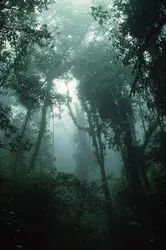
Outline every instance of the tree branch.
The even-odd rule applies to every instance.
[[[82,126],[78,123],[76,118],[73,112],[70,104],[71,98],[69,94],[69,89],[67,84],[66,82],[67,92],[67,96],[66,94],[67,98],[67,105],[69,112],[69,114],[73,122],[79,130],[82,130],[90,134],[90,129],[88,127],[84,127]]]

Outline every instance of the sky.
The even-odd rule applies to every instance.
[[[71,2],[75,7],[82,8],[87,8],[91,7],[93,3],[92,0],[71,0]]]

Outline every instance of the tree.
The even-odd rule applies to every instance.
[[[28,72],[24,72],[24,74],[20,74],[16,76],[18,80],[19,81],[15,81],[15,93],[18,97],[20,102],[26,109],[27,110],[23,123],[20,133],[18,143],[18,147],[16,155],[14,167],[14,168],[16,172],[16,167],[20,162],[20,158],[22,154],[22,152],[24,148],[24,138],[28,123],[32,114],[40,109],[41,103],[42,103],[44,99],[45,93],[43,89],[43,84],[44,84],[41,80],[39,76],[35,75],[28,74]]]
[[[76,152],[74,156],[76,163],[76,169],[75,173],[76,177],[82,180],[87,179],[88,175],[89,168],[92,160],[91,154],[90,139],[88,134],[83,130],[76,128],[77,129],[75,133],[74,140],[74,141],[76,145]],[[77,105],[76,108],[76,118],[82,126],[85,127],[86,122],[85,118],[84,113]]]
[[[50,38],[50,34],[45,26],[40,27],[37,21],[37,12],[45,10],[47,7],[48,1],[35,1],[28,1],[24,2],[14,1],[1,1],[1,6],[0,13],[1,19],[0,42],[1,65],[2,64],[0,75],[1,75],[0,80],[1,86],[6,86],[7,82],[6,80],[8,76],[11,71],[19,71],[23,63],[23,59],[28,52],[28,48],[30,44],[38,44],[43,45],[43,40]]]
[[[133,84],[133,89],[136,89],[143,85],[144,89],[150,87],[152,95],[154,96],[154,100],[159,109],[165,113],[165,99],[164,101],[165,93],[164,81],[165,77],[165,52],[166,48],[165,44],[165,37],[163,28],[166,22],[165,17],[166,6],[165,1],[142,1],[140,5],[135,1],[128,1],[124,6],[123,13],[128,16],[125,21],[121,26],[121,32],[125,40],[128,34],[133,37],[129,43],[130,49],[126,57],[126,61],[130,63],[132,59],[134,63],[134,67],[133,71],[135,74],[135,80]],[[139,9],[142,9],[141,14]],[[138,27],[142,27],[141,29]]]
[[[9,150],[13,150],[15,146],[10,140],[10,143],[8,144],[6,143],[6,139],[8,139],[8,140],[17,134],[17,128],[13,125],[11,120],[10,118],[12,114],[11,109],[9,106],[5,105],[0,102],[0,114],[1,118],[0,123],[1,136],[0,143],[0,148],[2,149]]]
[[[62,100],[61,96],[55,93],[52,97],[50,92],[54,92],[53,86],[53,82],[60,78],[64,77],[66,73],[68,73],[75,62],[75,58],[72,53],[76,52],[78,47],[81,45],[82,41],[85,37],[87,30],[87,26],[89,22],[86,21],[83,25],[82,31],[78,34],[77,39],[75,35],[71,33],[76,31],[74,30],[78,24],[78,29],[81,29],[77,22],[78,16],[80,19],[79,13],[74,12],[70,5],[67,5],[63,7],[64,16],[57,17],[57,22],[48,24],[51,30],[52,28],[56,34],[58,33],[56,27],[58,22],[60,28],[64,33],[60,33],[57,41],[52,40],[51,46],[48,46],[48,48],[36,53],[34,57],[34,65],[38,71],[42,75],[46,82],[46,88],[47,96],[44,101],[42,109],[42,116],[37,141],[35,145],[31,160],[29,166],[29,170],[34,169],[35,165],[36,158],[40,147],[42,138],[46,127],[46,116],[48,107],[50,107],[54,105],[58,105]],[[44,15],[44,21],[43,23],[50,19],[53,14],[54,16],[54,12],[51,8],[48,12],[48,15]],[[66,36],[66,29],[68,34]],[[61,24],[63,19],[63,25]],[[58,9],[58,4],[56,6]]]
[[[92,14],[98,21],[101,19],[103,24],[107,23],[106,27],[110,28],[113,19],[119,24],[118,31],[114,36],[114,45],[120,50],[120,55],[123,59],[124,65],[131,65],[133,68],[134,80],[132,86],[131,94],[134,94],[136,90],[143,95],[146,101],[151,108],[156,109],[156,105],[159,117],[165,114],[166,107],[165,106],[165,55],[166,48],[165,44],[165,30],[164,26],[166,22],[165,19],[166,6],[165,1],[148,0],[139,2],[134,0],[124,1],[114,1],[113,8],[110,10],[107,6],[105,15],[103,15],[106,7],[98,6],[92,8]],[[108,34],[112,41],[112,35],[108,29]]]
[[[136,135],[133,101],[129,97],[130,84],[132,80],[131,72],[129,67],[124,68],[121,60],[117,60],[117,51],[110,51],[106,53],[105,48],[102,42],[93,42],[96,43],[83,50],[80,64],[84,65],[84,68],[80,70],[79,63],[75,66],[74,72],[79,80],[80,78],[80,93],[84,96],[83,103],[85,103],[89,106],[82,106],[90,109],[85,111],[97,122],[98,123],[97,128],[95,124],[96,133],[98,126],[101,127],[101,135],[105,137],[107,144],[110,147],[120,152],[124,165],[125,172],[128,182],[129,188],[131,195],[135,200],[132,198],[133,204],[138,201],[140,195],[144,195],[143,185],[149,192],[149,183],[146,172],[145,163],[145,151],[153,133],[157,127],[156,120],[150,124],[146,134],[142,145],[139,144]]]
[[[92,146],[94,149],[94,154],[98,165],[100,169],[101,175],[102,187],[105,199],[105,206],[106,212],[108,216],[109,222],[109,227],[113,217],[113,208],[112,206],[110,193],[108,185],[107,177],[105,169],[105,160],[104,162],[105,154],[105,146],[104,141],[102,137],[103,132],[103,128],[101,120],[99,116],[98,110],[96,110],[89,100],[87,100],[85,95],[84,94],[80,89],[79,92],[79,97],[80,103],[85,113],[86,113],[88,126],[87,127],[83,127],[77,120],[73,113],[70,104],[70,100],[69,91],[68,89],[67,100],[67,106],[69,110],[69,113],[73,121],[77,128],[84,131],[88,133],[92,140]]]
[[[50,34],[45,26],[40,26],[37,21],[37,12],[41,12],[47,8],[48,1],[35,1],[28,1],[24,2],[14,1],[1,1],[0,6],[1,4],[0,13],[1,19],[0,42],[0,52],[1,58],[0,62],[1,66],[0,75],[0,84],[1,90],[3,94],[7,94],[7,92],[13,92],[18,98],[20,102],[27,110],[27,112],[23,126],[20,133],[17,134],[16,141],[12,144],[16,152],[17,150],[17,156],[20,155],[23,148],[23,139],[29,119],[33,111],[39,103],[39,101],[41,94],[39,98],[39,92],[37,93],[40,87],[40,77],[29,71],[30,55],[34,46],[38,45],[43,48],[45,41],[49,42]],[[6,117],[7,113],[2,115]],[[2,107],[1,114],[4,110]]]
[[[36,68],[44,78],[45,80],[45,89],[46,95],[45,95],[43,104],[42,109],[42,114],[40,126],[38,135],[36,143],[34,147],[32,157],[29,166],[29,171],[33,170],[35,166],[35,164],[40,147],[43,136],[45,132],[46,126],[46,118],[48,107],[52,107],[59,104],[63,102],[64,100],[63,96],[55,92],[53,82],[54,79],[57,79],[61,77],[69,70],[71,66],[71,62],[63,62],[63,55],[60,53],[56,51],[51,47],[49,47],[48,50],[43,49],[45,50],[36,53],[36,57],[34,59],[34,65],[36,65]]]

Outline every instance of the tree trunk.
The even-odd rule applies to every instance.
[[[110,193],[108,185],[107,176],[106,176],[104,160],[104,150],[101,135],[102,134],[101,129],[99,122],[99,118],[96,113],[94,109],[93,112],[93,118],[92,118],[90,113],[88,111],[88,119],[91,130],[91,133],[93,145],[95,149],[95,153],[98,164],[100,168],[101,176],[103,191],[105,197],[106,209],[108,217],[109,222],[109,226],[110,228],[110,224],[113,218],[113,211]],[[93,119],[97,128],[97,139],[93,128]]]
[[[110,193],[108,183],[106,174],[105,170],[104,157],[104,151],[102,139],[101,137],[102,133],[99,121],[99,118],[96,114],[95,116],[95,120],[97,127],[97,136],[99,148],[99,163],[101,175],[103,186],[103,190],[105,195],[106,203],[106,207],[108,215],[109,223],[111,223],[112,219],[113,212],[112,209],[112,205]]]
[[[151,187],[150,186],[148,177],[145,169],[144,165],[143,165],[141,170],[142,176],[144,183],[145,186],[148,192],[152,191],[151,190]]]
[[[140,177],[141,168],[137,163],[137,159],[135,159],[135,154],[134,147],[132,143],[132,140],[130,132],[128,134],[128,131],[125,135],[124,141],[126,149],[126,155],[127,159],[126,164],[127,164],[126,169],[126,173],[132,190],[135,191],[139,189],[140,189],[141,183],[141,175]]]
[[[46,125],[46,116],[47,112],[48,104],[47,100],[45,100],[43,105],[42,112],[42,116],[41,120],[40,127],[38,134],[37,141],[35,145],[31,159],[29,166],[28,171],[30,171],[34,170],[37,157],[39,151],[43,136],[45,131]]]
[[[141,102],[139,99],[139,104],[140,114],[142,122],[144,132],[144,136],[146,133],[146,129],[145,120],[143,114],[142,105],[141,107]]]
[[[88,176],[89,165],[90,161],[90,150],[92,150],[88,147],[87,134],[85,131],[78,130],[76,136],[76,151],[75,156],[76,168],[75,173],[76,177],[80,179],[81,180],[86,180]]]
[[[138,166],[137,160],[136,156],[135,145],[136,142],[134,141],[133,134],[134,134],[132,130],[134,129],[131,124],[131,122],[126,112],[124,111],[121,113],[122,117],[122,121],[124,121],[124,129],[123,134],[124,150],[125,152],[123,156],[125,155],[126,159],[125,160],[125,166],[126,174],[129,184],[129,188],[133,194],[139,192],[141,188],[141,166]]]
[[[50,97],[50,91],[52,84],[52,79],[48,78],[47,81],[47,95],[49,95],[45,98],[42,110],[42,116],[41,120],[40,127],[37,138],[37,141],[32,154],[31,160],[29,166],[28,171],[33,171],[35,167],[35,165],[37,158],[38,153],[41,145],[42,139],[44,135],[46,127],[46,118],[48,106],[49,106],[48,97]]]
[[[99,165],[100,169],[102,182],[103,190],[105,196],[106,202],[106,209],[108,214],[109,222],[111,222],[112,218],[112,209],[111,198],[109,189],[108,185],[107,178],[105,170],[105,167],[104,160],[100,159]]]
[[[53,139],[52,144],[52,156],[54,156],[54,151],[55,137],[55,119],[53,111],[52,110],[53,116],[53,136],[52,141]]]
[[[107,178],[105,170],[104,159],[104,150],[102,141],[101,136],[102,132],[100,128],[99,119],[98,121],[99,118],[96,113],[96,111],[94,108],[93,112],[90,111],[84,99],[82,99],[82,105],[84,109],[87,114],[88,122],[89,126],[87,129],[79,125],[81,124],[78,124],[77,120],[74,115],[71,108],[69,100],[68,102],[68,106],[70,115],[74,123],[77,127],[78,129],[83,130],[89,134],[89,135],[92,139],[92,146],[93,146],[95,150],[94,154],[98,164],[100,168],[101,176],[103,191],[105,198],[106,210],[108,217],[109,222],[109,226],[110,228],[110,224],[113,218],[113,210],[112,206],[110,193],[108,185]],[[96,133],[94,130],[94,123],[97,128],[97,135],[96,137]]]
[[[26,114],[24,122],[21,130],[20,139],[17,152],[16,155],[15,161],[16,162],[12,163],[13,167],[13,177],[15,177],[17,173],[15,172],[17,172],[17,168],[18,164],[20,161],[21,156],[22,152],[23,141],[26,130],[28,123],[29,120],[31,115],[32,110],[30,108],[28,111],[27,109],[27,114]]]

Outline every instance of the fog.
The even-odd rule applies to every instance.
[[[99,50],[99,53],[95,51],[95,47],[99,45],[104,54],[107,47],[105,40],[107,35],[96,22],[90,13],[90,8],[94,2],[90,0],[76,1],[60,0],[53,4],[43,13],[38,13],[38,27],[46,24],[53,37],[52,46],[52,53],[56,53],[57,60],[62,60],[62,69],[67,64],[68,70],[64,71],[65,74],[60,74],[57,72],[53,78],[52,91],[63,95],[67,95],[67,90],[69,90],[69,94],[72,99],[70,105],[73,114],[77,119],[76,108],[76,103],[81,111],[83,109],[80,101],[78,87],[88,72],[88,66],[86,67],[84,60],[86,56],[91,54],[92,60],[96,60],[92,65],[95,71],[104,55]],[[75,123],[69,111],[69,107],[62,103],[59,108],[56,104],[47,115],[47,128],[51,134],[51,139],[47,150],[51,152],[56,159],[56,169],[62,172],[72,173],[75,174],[76,170],[76,161],[75,157],[76,151],[76,145],[74,141],[74,136],[79,130],[78,126]],[[106,174],[111,174],[115,178],[120,178],[121,174],[122,164],[120,153],[107,145],[105,151],[105,168]],[[91,140],[89,143],[89,151],[91,152],[88,165],[88,179],[94,181],[101,181],[100,170],[93,152],[94,150]],[[14,97],[15,103],[11,104],[14,114],[13,118],[19,127],[21,126],[17,117],[19,114],[25,115],[26,109],[17,102],[17,98]],[[42,112],[41,110],[33,114],[31,124],[34,124],[34,129],[39,130]],[[143,132],[141,119],[137,117],[135,125],[138,140],[143,139]],[[50,64],[50,55],[48,54],[48,59],[44,59],[48,69],[48,75],[57,70],[56,67]],[[5,104],[7,104],[10,98],[11,94],[7,97],[1,96],[1,101]],[[83,147],[81,152],[83,161],[87,158],[87,153]],[[30,66],[29,71],[33,69],[30,67],[37,67],[37,60],[34,65]],[[88,125],[87,117],[85,117],[85,125]],[[137,107],[135,112],[139,114],[139,108]],[[73,67],[76,68],[75,77],[74,74]],[[43,55],[48,53],[47,52],[43,50]],[[55,78],[58,73],[60,78]],[[41,143],[44,147],[44,142]],[[144,105],[144,111],[146,108]],[[82,143],[80,138],[80,143]]]

